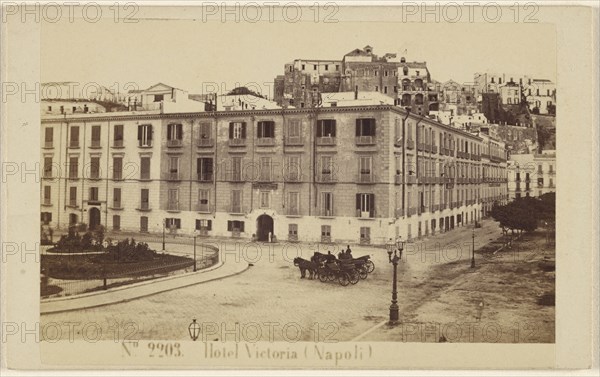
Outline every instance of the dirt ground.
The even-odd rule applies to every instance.
[[[533,233],[525,234],[511,246],[494,254],[489,247],[481,248],[482,252],[476,252],[476,266],[473,270],[464,261],[452,262],[432,267],[425,280],[414,284],[403,285],[403,289],[410,289],[410,306],[401,307],[401,323],[394,326],[384,325],[360,340],[381,341],[434,342],[553,343],[555,339],[555,246],[546,242],[544,230],[539,230]]]

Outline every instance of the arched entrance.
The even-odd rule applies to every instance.
[[[97,207],[93,207],[89,209],[89,229],[93,231],[96,227],[100,225],[101,217],[100,211]]]
[[[269,241],[269,233],[273,233],[274,229],[274,221],[272,217],[268,215],[264,214],[257,218],[257,230],[256,235],[258,241]]]

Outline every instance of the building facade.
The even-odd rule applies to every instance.
[[[523,197],[538,197],[551,192],[556,192],[556,154],[555,150],[545,150],[540,154],[535,153],[527,154],[520,154],[512,155],[508,163],[508,181],[509,195],[511,200]]]
[[[384,244],[388,238],[400,235],[406,239],[412,239],[470,224],[482,218],[493,201],[506,201],[506,153],[502,143],[448,126],[393,105],[358,106],[294,109],[264,109],[183,113],[137,112],[43,116],[41,150],[43,160],[42,199],[42,221],[56,228],[66,228],[69,224],[84,223],[91,227],[103,224],[108,230],[161,233],[164,228],[173,233],[264,239],[274,236],[277,240]]]

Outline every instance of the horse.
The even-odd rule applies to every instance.
[[[312,261],[306,260],[302,258],[298,257],[297,257],[295,258],[294,258],[293,262],[295,266],[299,267],[301,273],[301,277],[302,279],[306,277],[306,271],[310,272],[309,273],[309,279],[313,279],[317,277],[318,273],[318,264]]]
[[[316,251],[310,261],[321,264],[326,262],[328,263],[333,262],[337,259],[336,258],[333,254],[324,254]]]

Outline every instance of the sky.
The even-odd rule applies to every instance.
[[[426,61],[433,79],[444,82],[450,79],[460,82],[471,82],[475,72],[498,72],[529,74],[537,78],[547,78],[556,82],[556,38],[554,26],[550,24],[480,23],[401,23],[388,19],[383,21],[337,22],[331,23],[317,22],[228,22],[192,20],[142,20],[137,23],[116,23],[111,20],[102,20],[96,23],[74,22],[42,23],[41,74],[42,82],[71,81],[82,83],[98,83],[106,86],[124,88],[129,83],[141,89],[160,82],[187,90],[191,93],[202,93],[215,82],[224,91],[232,90],[237,84],[244,86],[259,85],[263,93],[270,92],[273,78],[283,72],[284,64],[298,58],[313,59],[341,59],[348,51],[370,45],[379,56],[389,52],[405,55],[408,61]]]

